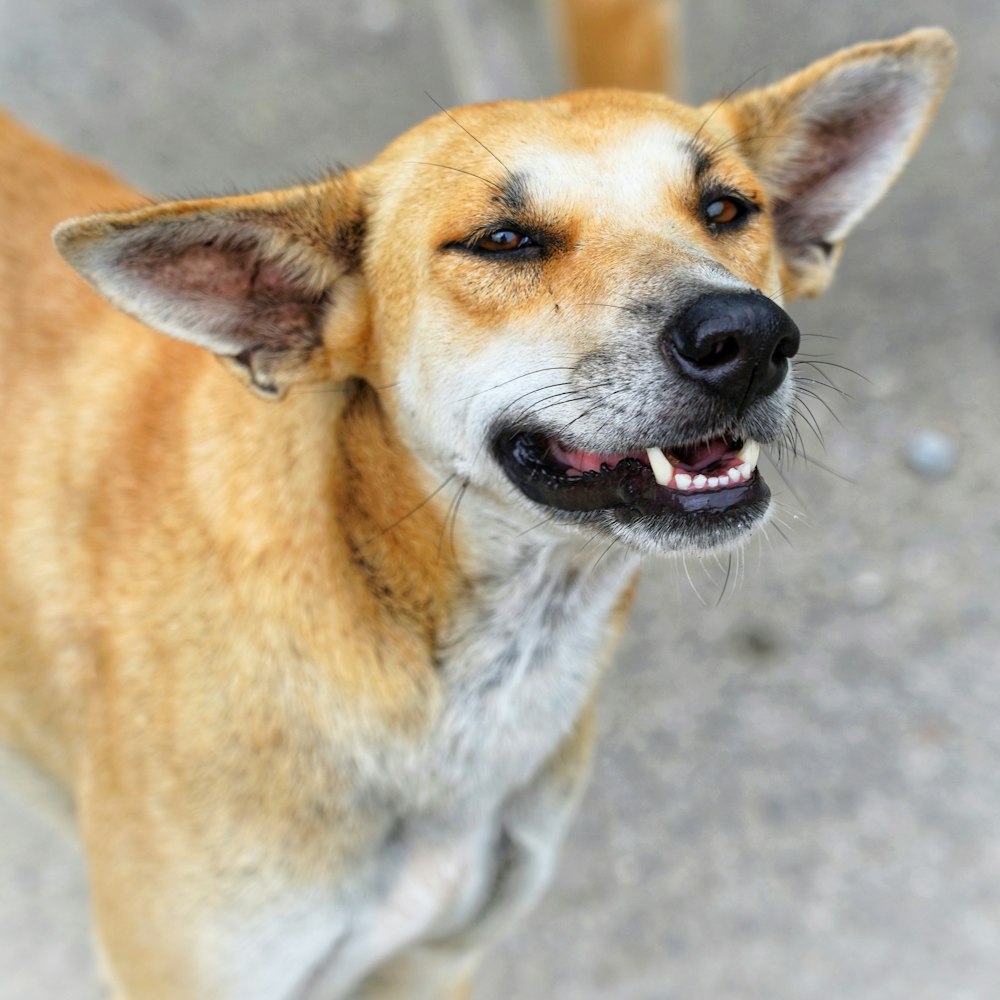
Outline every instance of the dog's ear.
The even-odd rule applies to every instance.
[[[956,51],[951,37],[942,29],[920,29],[895,39],[848,48],[776,84],[735,98],[724,107],[735,140],[767,189],[784,260],[783,283],[791,297],[819,294],[831,280],[844,238],[883,195],[912,154],[937,109],[950,80]]]
[[[249,387],[264,398],[279,399],[292,383],[321,371],[326,363],[322,348],[327,316],[349,276],[358,269],[364,232],[364,219],[357,177],[346,172],[318,183],[282,191],[242,196],[166,203],[122,213],[108,213],[68,220],[57,227],[53,237],[57,249],[82,276],[113,304],[153,328],[212,351]]]

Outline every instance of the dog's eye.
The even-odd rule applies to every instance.
[[[703,207],[703,214],[707,223],[714,227],[728,227],[743,221],[749,213],[749,206],[740,199],[730,196],[712,197]]]
[[[478,240],[475,244],[475,249],[488,253],[503,253],[521,249],[521,248],[534,245],[530,238],[519,232],[509,229],[503,229],[489,233]]]

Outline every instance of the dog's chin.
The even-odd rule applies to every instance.
[[[551,512],[553,521],[608,535],[638,550],[649,552],[706,551],[737,546],[768,517],[771,492],[756,466],[760,445],[733,435],[722,435],[697,442],[606,453],[570,449],[552,435],[524,430],[507,430],[494,437],[493,454],[508,478],[527,499]]]

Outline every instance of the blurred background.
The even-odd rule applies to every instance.
[[[934,127],[900,182],[851,239],[834,289],[821,302],[792,305],[808,351],[845,368],[824,368],[850,399],[827,389],[813,408],[825,441],[806,434],[809,452],[823,467],[800,463],[768,476],[782,505],[778,524],[748,549],[738,582],[712,561],[649,565],[625,644],[603,688],[600,746],[592,782],[547,901],[484,966],[476,1000],[730,1000],[990,1000],[1000,995],[1000,217],[995,165],[1000,154],[1000,7],[995,0],[842,0],[838,3],[704,1],[684,6],[684,97],[703,102],[744,82],[766,83],[842,46],[932,23],[950,28],[961,44],[957,79]],[[491,96],[535,97],[566,85],[553,19],[536,0],[283,0],[0,0],[0,102],[42,133],[105,162],[149,193],[181,196],[292,183],[329,165],[361,163],[402,130],[442,104]],[[0,789],[0,999],[95,1000],[99,996],[89,947],[86,880],[77,848]]]

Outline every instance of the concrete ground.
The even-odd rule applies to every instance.
[[[842,425],[817,405],[826,441],[809,449],[833,474],[803,464],[783,471],[781,526],[749,549],[741,579],[719,601],[723,575],[715,564],[650,565],[626,644],[604,688],[601,753],[556,883],[538,912],[485,965],[477,1000],[990,1000],[1000,995],[1000,312],[998,269],[1000,215],[995,166],[1000,153],[1000,7],[992,0],[751,4],[718,0],[689,6],[686,24],[688,97],[704,100],[748,78],[770,80],[844,44],[935,22],[951,29],[962,45],[957,81],[933,130],[900,184],[853,237],[832,294],[791,311],[808,338],[805,349],[863,374],[829,369],[852,399],[825,394]],[[152,192],[175,194],[277,184],[336,161],[360,162],[408,124],[435,110],[423,92],[446,104],[459,96],[435,14],[448,5],[394,0],[159,2],[153,0],[0,0],[0,101],[43,132],[106,161]],[[98,996],[88,944],[85,879],[79,853],[6,794],[0,800],[0,999],[93,1000]],[[525,97],[551,89],[558,74],[528,2],[493,4],[485,55],[511,72],[510,90]]]

